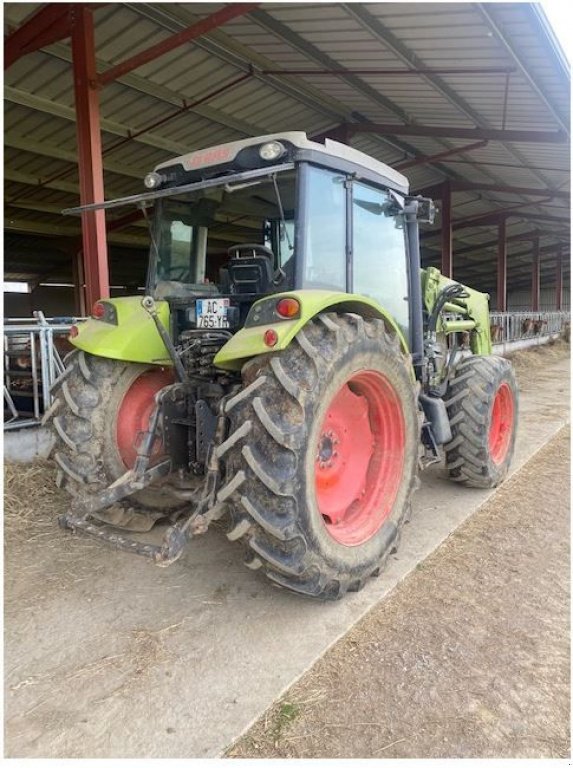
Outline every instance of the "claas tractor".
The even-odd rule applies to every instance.
[[[60,518],[61,525],[165,566],[177,560],[190,540],[204,533],[213,521],[244,548],[246,565],[265,574],[274,584],[313,598],[334,599],[362,587],[396,549],[421,468],[444,459],[449,478],[469,486],[489,489],[505,479],[514,449],[518,393],[510,362],[492,354],[487,296],[420,264],[419,224],[434,220],[432,200],[409,194],[407,179],[387,165],[335,141],[313,142],[299,131],[238,141],[191,153],[159,165],[144,178],[144,193],[65,212],[137,206],[149,225],[150,255],[145,295],[98,300],[90,318],[71,329],[74,350],[53,390],[53,403],[45,418],[55,430],[57,483],[72,494],[70,510]]]

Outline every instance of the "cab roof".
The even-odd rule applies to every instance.
[[[195,151],[169,160],[155,167],[156,172],[179,165],[187,172],[232,163],[239,153],[246,148],[261,145],[268,142],[275,141],[290,143],[296,150],[300,150],[300,160],[308,153],[308,158],[320,162],[320,155],[329,158],[330,162],[338,160],[346,167],[350,164],[366,172],[367,176],[379,175],[381,181],[407,195],[409,188],[409,183],[407,178],[391,167],[354,148],[327,138],[324,144],[310,140],[304,131],[292,131],[254,137],[233,142],[218,145]]]

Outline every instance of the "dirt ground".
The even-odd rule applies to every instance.
[[[237,758],[564,758],[570,756],[569,709],[570,682],[569,593],[570,430],[566,428],[504,485],[501,490],[343,638],[265,714],[227,754]],[[542,366],[569,353],[566,344],[559,343],[512,355],[522,391],[537,386]]]

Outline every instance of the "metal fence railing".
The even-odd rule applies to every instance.
[[[492,341],[495,344],[554,336],[562,334],[570,324],[570,312],[527,312],[490,312],[490,326]]]
[[[77,318],[45,318],[44,313],[34,311],[34,318],[4,319],[4,430],[38,425],[44,412],[51,406],[51,388],[55,380],[64,370],[63,358],[73,348],[67,339],[71,325],[76,322]]]

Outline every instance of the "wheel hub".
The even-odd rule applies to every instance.
[[[513,431],[514,419],[514,401],[512,392],[508,384],[503,383],[499,388],[495,396],[492,408],[492,413],[490,427],[488,436],[489,450],[493,462],[498,465],[504,462],[507,455]]]
[[[332,399],[326,412],[319,435],[315,459],[315,490],[318,507],[328,531],[335,540],[349,546],[360,544],[372,537],[390,514],[399,486],[404,459],[405,428],[399,398],[389,381],[382,374],[372,371],[363,371],[350,378]]]
[[[160,389],[173,382],[173,374],[171,370],[164,368],[146,370],[134,381],[126,392],[122,400],[117,414],[116,431],[117,446],[122,461],[127,468],[131,468],[135,465],[138,444],[143,432],[149,428],[149,421],[155,405],[155,396]],[[161,456],[162,446],[161,440],[156,440],[152,448],[151,457]]]
[[[338,458],[338,452],[336,448],[340,441],[336,434],[331,430],[329,430],[322,434],[319,440],[319,445],[316,460],[318,462],[319,468],[332,467],[336,462]]]

